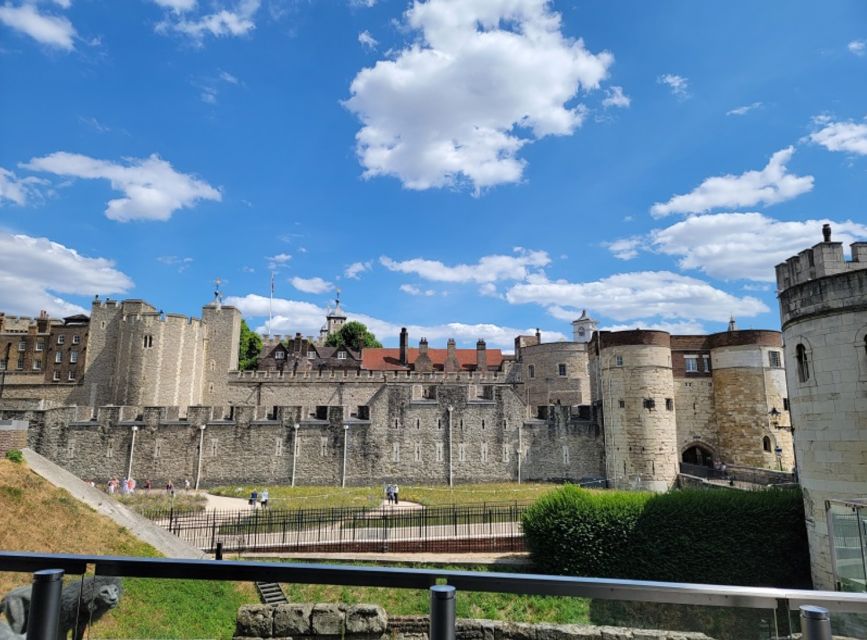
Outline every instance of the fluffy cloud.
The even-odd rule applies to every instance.
[[[606,245],[616,258],[623,260],[629,260],[636,257],[645,242],[644,237],[636,236],[616,240]]]
[[[860,124],[849,121],[845,122],[829,122],[825,117],[816,121],[828,124],[819,131],[812,133],[809,137],[812,142],[819,144],[831,151],[839,151],[863,155],[867,155],[867,124]]]
[[[652,318],[666,320],[695,320],[727,321],[730,314],[750,317],[770,310],[764,303],[753,297],[737,297],[716,288],[701,280],[666,271],[647,271],[613,275],[593,282],[573,283],[562,280],[554,281],[540,280],[515,285],[506,292],[506,299],[513,304],[533,303],[548,307],[550,311],[576,318],[583,307],[620,322]]]
[[[650,243],[657,252],[679,257],[679,267],[683,269],[697,269],[713,277],[723,279],[745,279],[764,282],[775,281],[774,266],[821,240],[821,228],[824,223],[831,223],[836,240],[846,243],[867,238],[867,226],[849,221],[835,222],[827,220],[780,221],[758,213],[723,213],[690,217],[667,228],[655,230],[650,234]]]
[[[357,262],[353,263],[346,268],[344,272],[345,277],[352,279],[359,279],[361,273],[372,269],[372,261],[367,261],[365,262]]]
[[[544,267],[550,263],[550,259],[546,251],[530,251],[519,247],[515,249],[516,256],[498,255],[484,256],[475,265],[462,264],[448,266],[439,261],[417,258],[399,262],[384,256],[380,258],[380,263],[391,271],[413,274],[428,280],[444,282],[469,282],[478,283],[495,282],[499,280],[523,280],[531,273],[531,269]]]
[[[109,201],[105,214],[108,218],[124,222],[134,220],[168,220],[177,209],[193,207],[200,200],[221,201],[221,194],[219,190],[192,176],[175,171],[171,164],[155,154],[145,159],[127,159],[125,165],[65,152],[57,152],[47,156],[36,158],[20,166],[31,170],[84,179],[108,179],[113,189],[123,192],[124,197]]]
[[[652,321],[629,324],[621,324],[600,326],[600,329],[604,331],[621,331],[638,329],[664,331],[674,335],[702,335],[708,332],[700,322],[689,321],[677,322],[664,322]]]
[[[55,316],[62,316],[85,312],[83,308],[58,296],[57,294],[85,295],[123,293],[133,286],[132,281],[124,274],[116,269],[113,262],[104,258],[91,258],[80,255],[75,250],[45,238],[17,235],[0,231],[0,298],[3,302],[4,311],[15,314],[34,315],[43,309]]]
[[[333,289],[333,284],[319,277],[307,278],[293,277],[290,281],[293,287],[305,293],[318,294],[324,293]]]
[[[392,58],[360,71],[351,84],[346,107],[360,119],[363,126],[356,136],[356,150],[366,177],[396,176],[406,188],[419,190],[470,183],[476,193],[487,187],[521,180],[525,163],[516,154],[526,144],[549,135],[570,135],[581,125],[587,109],[581,104],[571,105],[579,90],[597,89],[614,60],[610,53],[591,54],[580,40],[573,40],[560,33],[560,15],[551,10],[548,0],[415,0],[405,15],[407,26],[419,36]]]
[[[848,43],[847,47],[850,52],[855,55],[860,56],[864,56],[867,49],[867,41],[861,40],[855,40]]]
[[[436,295],[436,291],[431,289],[423,290],[415,285],[407,284],[403,284],[398,288],[402,291],[410,295],[417,296],[426,296],[428,297]]]
[[[38,185],[45,185],[47,181],[34,177],[29,177],[19,178],[15,173],[0,167],[0,206],[6,201],[10,201],[20,206],[24,206],[34,199],[39,199],[41,195],[38,189]]]
[[[665,74],[657,78],[657,83],[668,86],[672,94],[681,99],[689,98],[688,89],[688,79],[684,77],[674,74]]]
[[[737,107],[725,113],[730,116],[730,115],[741,116],[745,115],[749,112],[761,107],[763,103],[759,101],[760,102],[754,102],[748,105]]]
[[[813,189],[813,176],[798,176],[788,173],[786,165],[794,153],[794,148],[790,146],[773,154],[767,165],[759,171],[748,171],[740,175],[730,174],[708,178],[690,193],[672,197],[667,203],[655,203],[650,211],[654,217],[660,217],[675,213],[698,213],[708,211],[714,208],[752,206],[759,204],[769,205],[789,200]]]
[[[36,4],[31,2],[25,2],[17,6],[9,3],[0,6],[0,22],[11,28],[20,32],[47,46],[72,51],[75,47],[76,31],[71,22],[64,16],[53,15],[40,12]],[[69,2],[57,2],[61,7],[68,8]]]
[[[433,325],[399,325],[370,316],[347,311],[348,319],[363,322],[384,344],[396,344],[401,327],[406,326],[413,341],[425,336],[433,343],[432,347],[443,346],[448,338],[455,338],[459,345],[473,347],[479,338],[485,339],[489,346],[511,348],[517,335],[534,333],[536,329],[530,328],[521,329],[485,323],[473,324],[456,322]],[[289,334],[300,332],[305,335],[317,335],[325,320],[327,309],[309,303],[283,299],[273,299],[272,333]],[[225,303],[239,308],[246,317],[268,318],[269,298],[253,294],[243,296],[231,296],[225,299]],[[562,341],[568,339],[563,333],[551,331],[542,331],[544,341]],[[261,333],[267,332],[267,320],[255,329]]]
[[[255,23],[254,18],[261,5],[261,0],[239,0],[230,8],[223,8],[216,12],[195,17],[188,17],[189,9],[182,9],[191,3],[181,0],[157,0],[161,5],[171,7],[172,13],[156,25],[156,32],[161,33],[175,32],[189,37],[197,44],[201,45],[204,38],[209,35],[214,37],[243,36],[255,29]],[[190,9],[195,7],[194,1]]]
[[[369,32],[365,30],[358,34],[358,42],[365,47],[372,49],[377,47],[378,42]]]
[[[153,0],[155,3],[163,8],[169,9],[177,13],[181,13],[193,10],[196,6],[198,0]]]
[[[606,98],[602,100],[602,105],[607,108],[610,107],[619,107],[624,108],[629,107],[631,103],[631,99],[623,93],[623,88],[619,86],[612,86],[606,90]]]
[[[288,262],[292,259],[292,255],[285,253],[280,253],[273,256],[265,257],[268,264],[268,270],[275,271],[283,267],[287,266]]]

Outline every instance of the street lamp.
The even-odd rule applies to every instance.
[[[343,457],[342,480],[342,487],[345,488],[346,484],[346,476],[347,454],[347,449],[348,437],[349,425],[344,423],[343,427],[344,431],[343,450]]]
[[[132,477],[131,473],[133,462],[134,450],[136,434],[138,430],[138,426],[134,425],[132,427],[132,437],[130,451],[128,469],[126,476],[127,480]]]
[[[453,472],[452,427],[452,413],[455,408],[451,405],[447,406],[448,414],[448,429],[449,451],[449,486],[453,487]]]
[[[300,426],[297,422],[293,426],[294,435],[293,440],[293,454],[292,471],[291,486],[295,488],[296,469],[296,465],[298,450],[298,431]]]
[[[197,469],[195,483],[195,490],[199,490],[203,453],[203,442],[206,426],[207,425],[203,424],[199,426],[200,434]]]

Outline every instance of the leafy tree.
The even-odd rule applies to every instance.
[[[251,370],[256,369],[258,362],[258,358],[262,348],[262,341],[261,337],[250,329],[245,320],[241,319],[241,326],[239,348],[239,370]]]
[[[326,346],[335,347],[344,347],[359,351],[363,348],[381,348],[382,345],[363,323],[356,321],[351,321],[344,324],[337,332],[330,335],[326,341]]]

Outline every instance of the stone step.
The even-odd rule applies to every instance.
[[[256,582],[255,584],[261,600],[265,604],[276,604],[287,603],[288,601],[281,587],[278,583],[262,582]]]

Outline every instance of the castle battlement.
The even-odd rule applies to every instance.
[[[327,369],[320,371],[276,371],[264,370],[236,371],[228,373],[231,381],[308,382],[358,381],[363,382],[412,382],[416,383],[477,382],[504,383],[508,380],[505,372],[495,371],[482,372],[478,371],[442,372],[418,372],[407,370],[384,371]]]
[[[842,242],[831,242],[831,227],[826,223],[823,227],[823,241],[807,249],[779,264],[775,268],[778,291],[783,291],[795,285],[824,277],[852,271],[867,269],[867,242],[855,242],[850,244],[851,254],[851,260],[845,260]]]

